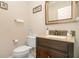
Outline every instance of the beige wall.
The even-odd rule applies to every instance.
[[[46,2],[43,1],[39,1],[41,2],[30,2],[29,6],[30,4],[30,11],[29,9],[30,13],[30,19],[29,23],[30,21],[30,26],[31,26],[34,34],[45,34],[45,30],[47,26],[49,29],[50,31],[50,29],[53,30],[75,30],[76,32],[76,37],[75,50],[74,48],[75,52],[74,55],[76,56],[74,57],[79,57],[79,50],[78,52],[79,48],[79,22],[73,23],[61,24],[47,25],[46,27],[45,22],[45,7],[44,9],[45,5],[44,3]],[[34,14],[32,12],[32,7],[33,9],[36,5],[37,6],[41,4],[42,6],[42,11]]]
[[[18,1],[14,2],[16,1],[10,2],[11,1],[7,2],[8,4],[8,10],[5,10],[0,8],[0,57],[7,57],[11,55],[12,51],[16,46],[13,42],[13,40],[18,39],[19,41],[17,45],[19,45],[24,44],[27,34],[26,36],[27,32],[28,22],[28,10],[26,9],[28,9],[27,5],[28,7],[28,2],[22,2],[24,1],[20,2]],[[14,22],[14,18],[15,19],[18,18],[24,20],[24,23],[18,23]]]
[[[32,0],[29,4],[29,13],[30,13],[29,17],[29,21],[30,25],[29,26],[31,27],[34,34],[45,34],[45,20],[44,17],[45,19],[44,13],[45,15],[44,7],[44,2],[39,2],[41,1],[36,2],[38,1],[32,2]],[[33,15],[33,8],[39,5],[43,4],[41,5],[43,5],[42,7],[42,11],[37,13],[34,13]]]

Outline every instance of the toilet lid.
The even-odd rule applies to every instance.
[[[25,46],[20,46],[16,48],[15,48],[13,52],[16,53],[24,52],[30,50],[32,47],[27,46],[23,45]]]

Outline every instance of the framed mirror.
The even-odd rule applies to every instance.
[[[76,2],[74,1],[75,2],[71,1],[46,1],[45,4],[45,23],[48,24],[58,24],[63,23],[74,22],[74,18],[76,17]]]

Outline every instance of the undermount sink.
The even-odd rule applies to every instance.
[[[51,38],[62,39],[66,39],[67,37],[68,36],[63,36],[51,35],[46,35],[47,38]]]

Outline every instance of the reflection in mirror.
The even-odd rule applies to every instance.
[[[50,8],[48,9],[49,11],[48,15],[49,13],[49,21],[54,20],[59,20],[64,19],[71,18],[71,2],[69,1],[50,1],[48,7]]]

